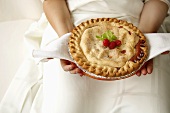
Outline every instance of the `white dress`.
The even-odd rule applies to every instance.
[[[13,84],[19,84],[10,87],[1,105],[0,109],[0,113],[45,113],[170,113],[170,69],[169,71],[170,63],[170,54],[166,55],[160,55],[154,59],[154,70],[152,74],[145,76],[137,77],[139,76],[134,76],[127,79],[116,81],[101,81],[90,78],[85,76],[81,77],[75,73],[75,75],[65,71],[61,68],[59,59],[51,60],[45,63],[41,63],[37,68],[35,61],[30,58],[29,64],[25,65],[21,68],[19,72],[16,76],[21,78],[22,82],[18,83],[15,79]],[[68,4],[72,15],[74,24],[77,25],[83,21],[91,18],[104,17],[112,17],[126,20],[133,23],[134,25],[138,26],[139,17],[143,7],[144,3],[142,0],[121,0],[121,2],[117,0],[68,0]],[[58,36],[49,24],[46,26],[47,21],[43,16],[39,22],[40,26],[36,28],[40,28],[44,29],[43,32],[41,44],[41,48],[47,45],[51,42],[57,39]],[[30,31],[27,34],[27,41],[31,42],[30,40],[34,41],[38,43],[40,39],[38,40],[29,35]],[[10,97],[12,93],[16,95],[17,99],[14,99]],[[11,89],[16,88],[16,86],[19,92],[18,93]],[[24,68],[27,68],[27,72],[23,72]],[[24,82],[25,86],[21,86]],[[23,99],[19,99],[20,96]],[[20,77],[22,75],[25,77]]]

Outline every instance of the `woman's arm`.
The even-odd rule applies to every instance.
[[[139,25],[140,26],[138,26],[140,30],[144,33],[150,33],[157,32],[157,31],[161,25],[167,14],[168,9],[168,5],[163,2],[159,0],[151,0],[147,2],[146,2],[143,8],[143,10],[141,14]],[[153,67],[153,60],[149,60],[151,61],[146,62],[144,66],[141,69],[141,70],[136,73],[139,77],[141,74],[145,74],[144,75],[152,73]]]
[[[163,2],[159,0],[151,0],[147,2],[146,2],[143,8],[143,10],[141,14],[139,25],[139,28],[142,32],[146,33],[150,33],[157,32],[157,31],[161,25],[163,21],[167,15],[168,7],[168,5]]]
[[[46,16],[49,22],[58,35],[59,37],[65,34],[66,33],[70,32],[73,28],[74,27],[71,19],[71,15],[67,6],[67,4],[65,0],[45,0],[43,3],[43,8]],[[61,59],[60,62],[61,60],[61,65],[63,69],[63,70],[68,71],[72,74],[80,73],[81,75],[81,70],[73,63],[69,61]]]
[[[55,31],[56,31],[59,36],[59,37],[66,33],[70,32],[73,28],[73,24],[71,20],[71,16],[69,11],[65,0],[45,0],[43,3],[43,8],[47,18],[49,22],[52,26]]]

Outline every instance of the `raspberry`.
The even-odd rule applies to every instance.
[[[117,40],[115,41],[117,46],[120,46],[121,45],[121,41],[119,40]]]
[[[114,41],[110,42],[109,48],[112,49],[114,49],[116,47],[116,43],[117,42]]]
[[[108,47],[110,45],[110,41],[108,39],[104,39],[103,41],[103,45],[106,47]]]

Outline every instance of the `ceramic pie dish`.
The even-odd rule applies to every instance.
[[[80,67],[86,74],[86,75],[96,79],[105,80],[117,80],[127,78],[133,75],[142,65],[146,59],[148,55],[148,46],[146,38],[140,30],[132,24],[127,22],[128,21],[119,20],[115,18],[96,18],[98,19],[94,19],[88,20],[75,27],[71,33],[71,35],[69,39],[69,51],[71,56],[79,68]]]

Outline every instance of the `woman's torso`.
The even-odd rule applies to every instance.
[[[126,20],[129,22],[131,22],[136,25],[138,25],[138,21],[144,4],[142,0],[121,0],[121,2],[117,0],[67,0],[69,8],[72,13],[73,18],[75,23],[75,25],[77,25],[83,21],[84,21],[91,18],[108,17],[117,18],[121,19]]]

